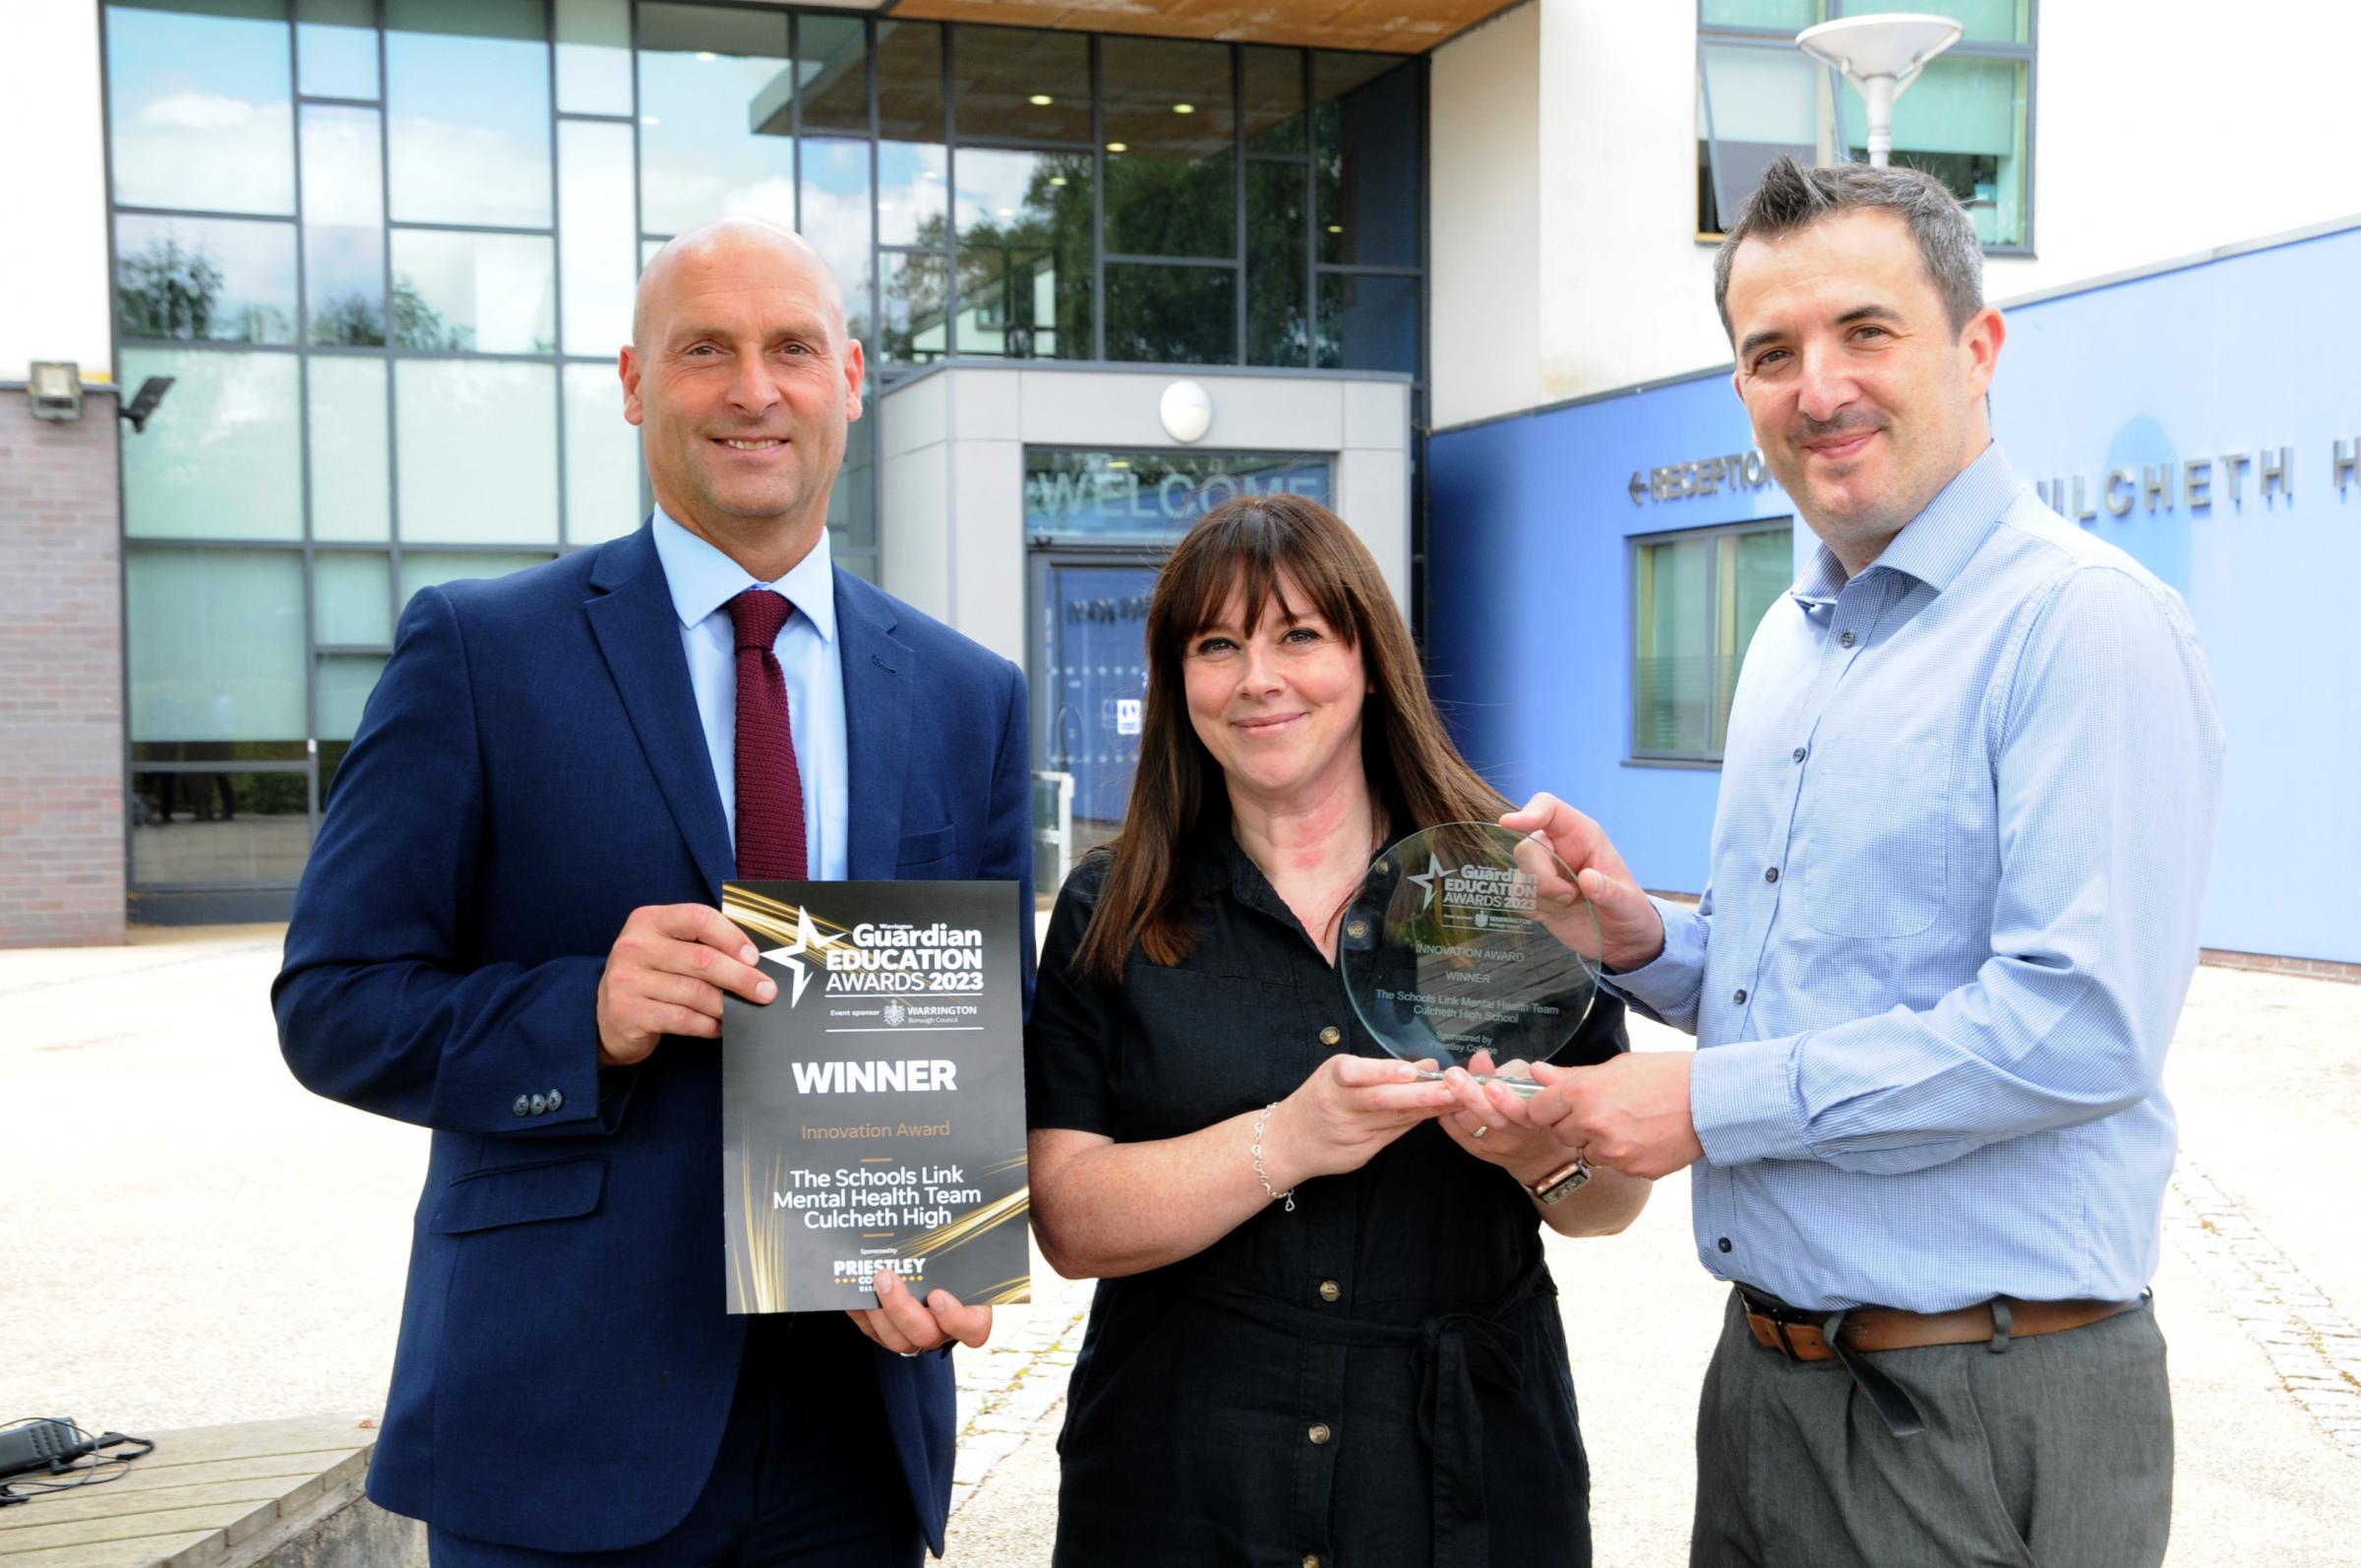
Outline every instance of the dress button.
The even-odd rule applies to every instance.
[[[1321,1568],[1321,1559],[1315,1554],[1306,1553],[1302,1560],[1302,1568]]]
[[[530,1114],[531,1108],[529,1096],[520,1095],[513,1102],[513,1110],[515,1116],[524,1116]]]
[[[1314,1445],[1324,1445],[1329,1441],[1332,1435],[1331,1427],[1324,1423],[1314,1423],[1307,1430],[1307,1438]]]
[[[1323,1280],[1318,1287],[1318,1294],[1324,1302],[1334,1303],[1341,1299],[1342,1293],[1341,1286],[1335,1280]]]
[[[1807,758],[1807,748],[1798,746],[1791,752],[1791,758],[1794,762],[1801,763]]]
[[[1733,1004],[1742,1005],[1747,1001],[1748,994],[1746,988],[1738,988],[1733,994]]]
[[[1846,648],[1854,646],[1856,639],[1854,633],[1846,630],[1840,636],[1841,645]]]
[[[1342,1033],[1338,1027],[1332,1025],[1324,1027],[1320,1030],[1318,1038],[1322,1046],[1333,1047],[1338,1046],[1342,1040]]]
[[[1348,924],[1346,931],[1348,936],[1357,940],[1363,938],[1367,933],[1367,927],[1365,921],[1356,920]]]
[[[1767,869],[1765,873],[1765,880],[1769,883],[1776,883],[1780,877],[1779,868],[1773,867]]]
[[[1717,1243],[1718,1249],[1724,1254],[1729,1253],[1732,1249],[1732,1243],[1728,1237],[1720,1237]]]
[[[530,1096],[529,1103],[530,1112],[534,1115],[545,1114],[549,1108],[546,1095],[536,1093]]]
[[[562,1109],[564,1102],[564,1097],[560,1090],[554,1088],[547,1094],[547,1108],[549,1112],[556,1113]]]

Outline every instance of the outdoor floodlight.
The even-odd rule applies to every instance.
[[[1201,385],[1193,381],[1181,380],[1169,385],[1160,398],[1160,420],[1167,434],[1178,443],[1190,444],[1202,438],[1210,427],[1214,411],[1210,395]]]
[[[129,404],[118,407],[119,416],[129,420],[136,434],[144,433],[145,423],[152,414],[174,382],[175,377],[147,377]]]
[[[1964,26],[1954,19],[1924,14],[1895,13],[1844,19],[1815,26],[1796,33],[1795,44],[1808,54],[1843,73],[1861,94],[1868,114],[1867,147],[1872,167],[1890,165],[1893,104],[1928,62],[1961,39]]]
[[[78,420],[81,416],[83,398],[78,364],[74,362],[32,362],[28,387],[32,416],[36,419],[62,422]]]

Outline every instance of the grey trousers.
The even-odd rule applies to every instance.
[[[2063,1333],[2012,1340],[1997,1354],[1988,1343],[1880,1352],[1874,1363],[1908,1393],[1927,1423],[1923,1433],[1897,1440],[1839,1361],[1799,1363],[1755,1343],[1733,1294],[1703,1389],[1698,1419],[1698,1489],[1690,1559],[1693,1568],[2153,1568],[2164,1554],[2169,1524],[2173,1447],[2164,1344],[2151,1310],[2139,1309]]]

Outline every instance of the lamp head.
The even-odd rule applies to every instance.
[[[144,434],[145,425],[176,379],[172,377],[148,377],[128,403],[118,407],[119,415],[130,422],[135,434]]]
[[[1817,25],[1796,34],[1795,44],[1804,51],[1845,74],[1857,86],[1874,77],[1890,77],[1900,86],[1914,78],[1921,66],[1959,41],[1965,29],[1954,19],[1926,14],[1889,13],[1841,19]]]

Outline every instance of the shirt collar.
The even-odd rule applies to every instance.
[[[2021,485],[1996,440],[1942,489],[1867,570],[1886,569],[1911,576],[1941,592],[1948,588],[1980,547],[2016,498]],[[1848,580],[1841,563],[1823,543],[1790,588],[1789,594],[1808,609],[1832,603]]]
[[[824,643],[833,643],[836,625],[829,533],[823,528],[816,545],[795,568],[774,582],[760,583],[722,551],[674,520],[658,506],[652,513],[653,541],[663,567],[677,614],[684,628],[695,627],[721,609],[739,593],[752,586],[768,587],[784,596],[808,619]]]

